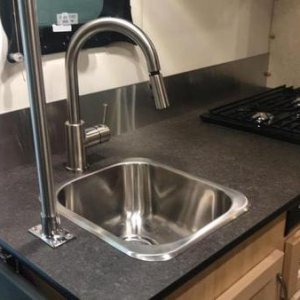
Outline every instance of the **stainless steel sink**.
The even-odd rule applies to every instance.
[[[69,182],[60,188],[58,192],[58,208],[61,214],[80,226],[104,240],[116,248],[130,256],[138,259],[150,261],[160,261],[167,260],[182,252],[188,247],[194,244],[213,231],[229,222],[247,210],[248,202],[246,197],[241,193],[150,160],[138,158],[126,160]]]

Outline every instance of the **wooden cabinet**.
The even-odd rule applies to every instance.
[[[294,294],[295,295],[291,297],[290,300],[300,300],[300,290]]]
[[[229,300],[233,299],[238,300],[270,300],[277,299],[278,295],[276,277],[278,273],[282,273],[284,242],[285,214],[278,218],[257,232],[221,258],[197,276],[188,282],[168,297],[168,299],[185,300]]]
[[[219,300],[267,300],[280,300],[280,290],[278,284],[277,275],[282,272],[283,262],[284,253],[279,250],[274,250],[271,254],[267,256],[264,260],[257,265],[216,299]]]
[[[287,288],[288,297],[294,299],[292,300],[300,299],[300,242],[300,228],[290,235],[286,241],[285,246],[285,255],[283,273]]]

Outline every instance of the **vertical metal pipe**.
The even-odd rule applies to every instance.
[[[35,0],[18,0],[18,5],[21,28],[22,41],[26,70],[26,78],[28,86],[30,105],[31,119],[32,125],[38,177],[40,193],[41,211],[41,222],[42,224],[31,229],[30,232],[42,239],[52,247],[56,247],[61,243],[57,243],[58,239],[64,239],[66,233],[69,240],[72,236],[59,228],[59,220],[57,215],[53,179],[50,144],[47,125],[46,110],[46,106],[43,74],[41,58],[41,51],[36,12],[36,4]]]

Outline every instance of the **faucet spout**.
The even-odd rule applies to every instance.
[[[84,129],[84,121],[81,120],[80,109],[78,75],[78,59],[80,51],[89,38],[99,33],[108,31],[122,34],[134,41],[141,49],[146,59],[155,106],[160,110],[169,107],[169,102],[163,78],[160,72],[160,62],[155,48],[149,37],[143,31],[133,24],[123,19],[106,17],[108,18],[100,18],[89,22],[79,28],[74,35],[69,45],[66,55],[67,102],[68,106],[68,115],[69,119],[66,123],[68,162],[67,169],[76,172],[81,172],[85,170],[87,166],[86,159],[86,147],[109,140],[110,135],[110,131],[108,127],[104,125],[98,125],[92,128]]]
[[[80,51],[89,38],[99,33],[108,31],[123,34],[132,40],[141,48],[146,60],[155,103],[157,109],[163,109],[168,107],[169,103],[163,79],[160,73],[160,64],[157,52],[151,40],[143,31],[133,24],[123,19],[107,17],[108,18],[100,18],[89,22],[82,26],[74,35],[71,41],[66,54],[66,68],[67,90],[67,98],[69,109],[69,120],[72,124],[80,122],[80,109],[79,96],[78,73],[77,68],[78,58]]]

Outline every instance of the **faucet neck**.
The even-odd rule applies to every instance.
[[[147,64],[149,75],[159,73],[160,69],[160,65],[157,53],[153,44],[151,41],[143,31],[133,24],[127,21],[120,19],[107,17],[109,18],[100,18],[87,23],[78,29],[74,35],[70,43],[66,56],[66,68],[67,90],[67,94],[69,121],[72,124],[80,124],[80,118],[79,88],[78,81],[78,58],[80,51],[89,38],[99,33],[109,31],[116,32],[125,35],[136,43],[142,50],[145,56]]]

